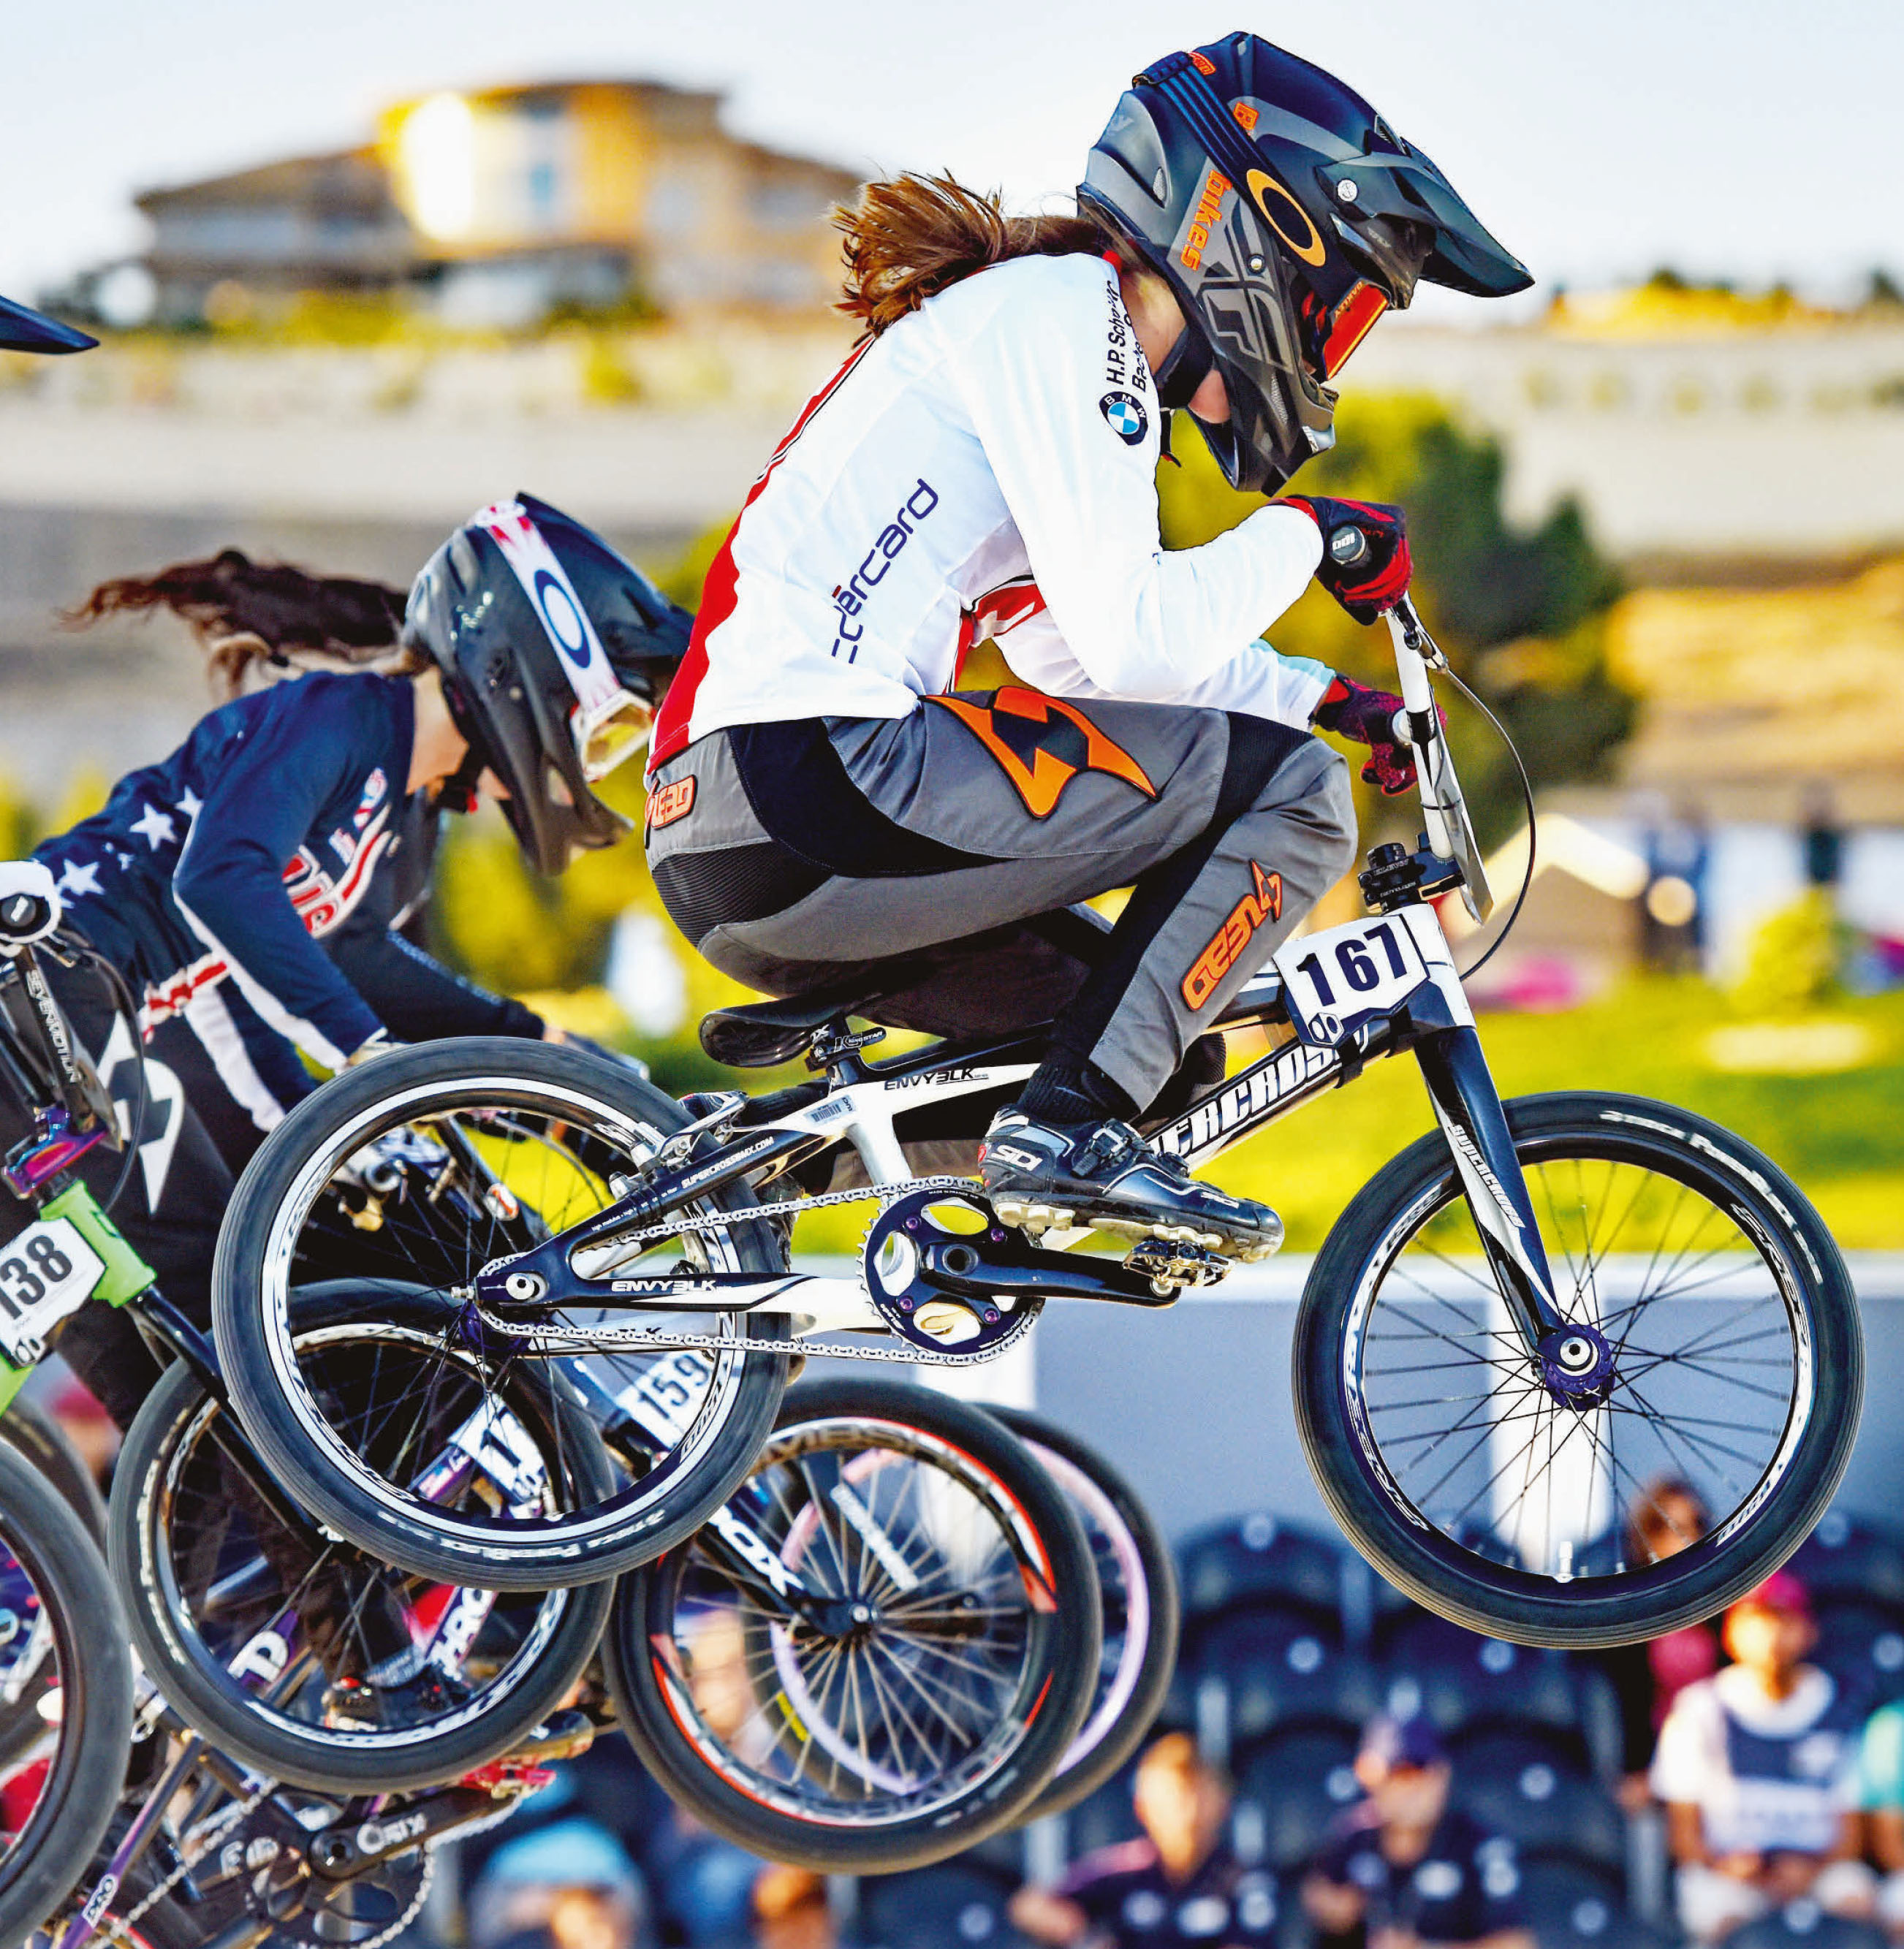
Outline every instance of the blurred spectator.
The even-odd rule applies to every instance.
[[[1266,1873],[1246,1868],[1223,1842],[1231,1801],[1230,1783],[1222,1771],[1200,1755],[1190,1735],[1178,1731],[1156,1741],[1139,1764],[1134,1786],[1134,1807],[1146,1836],[1085,1856],[1053,1888],[1023,1888],[1013,1897],[1009,1913],[1014,1927],[1035,1941],[1066,1949],[1094,1935],[1125,1949],[1171,1949],[1171,1945],[1266,1944],[1274,1940],[1277,1921],[1273,1880]]]
[[[1689,1625],[1639,1645],[1620,1647],[1603,1655],[1602,1665],[1615,1687],[1621,1711],[1622,1749],[1621,1801],[1630,1813],[1639,1811],[1650,1798],[1647,1775],[1659,1733],[1678,1694],[1688,1685],[1713,1676],[1721,1661],[1717,1634],[1710,1623]],[[1638,1565],[1665,1559],[1703,1537],[1709,1525],[1706,1511],[1695,1491],[1681,1478],[1659,1477],[1636,1496],[1627,1514],[1628,1560]]]
[[[467,1910],[469,1949],[647,1949],[647,1906],[640,1876],[621,1845],[596,1823],[580,1817],[539,1829],[496,1850],[470,1895]]]
[[[1682,1923],[1697,1942],[1713,1943],[1771,1908],[1806,1897],[1831,1914],[1863,1919],[1874,1913],[1877,1880],[1862,1859],[1855,1789],[1859,1713],[1826,1672],[1804,1661],[1816,1635],[1804,1587],[1789,1572],[1778,1572],[1725,1613],[1723,1644],[1734,1664],[1680,1692],[1662,1730],[1650,1777],[1654,1793],[1667,1804],[1669,1847],[1677,1867]]]
[[[1865,1811],[1870,1854],[1885,1876],[1877,1896],[1877,1913],[1894,1941],[1904,1943],[1904,1701],[1893,1701],[1875,1712],[1865,1728],[1860,1748],[1860,1804]]]
[[[1355,1763],[1355,1774],[1367,1798],[1348,1814],[1339,1832],[1319,1852],[1303,1885],[1302,1901],[1327,1949],[1411,1949],[1430,1943],[1480,1944],[1486,1949],[1534,1949],[1515,1898],[1520,1885],[1513,1847],[1448,1804],[1451,1768],[1437,1735],[1426,1719],[1383,1717],[1369,1726]]]

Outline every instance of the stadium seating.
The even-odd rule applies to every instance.
[[[1512,1840],[1524,1854],[1563,1855],[1592,1865],[1623,1881],[1626,1859],[1626,1820],[1616,1803],[1600,1786],[1567,1773],[1544,1758],[1535,1758],[1507,1773],[1458,1762],[1454,1777],[1454,1797],[1485,1826]]]
[[[1747,1925],[1728,1938],[1726,1949],[1887,1949],[1884,1931],[1877,1926],[1825,1915],[1810,1901],[1799,1901]]]
[[[1202,1620],[1249,1604],[1300,1609],[1318,1628],[1336,1632],[1341,1614],[1344,1551],[1335,1540],[1259,1512],[1197,1531],[1185,1540],[1179,1551],[1180,1581],[1184,1618],[1192,1629]]]
[[[1867,1522],[1833,1509],[1827,1512],[1787,1565],[1803,1581],[1815,1604],[1842,1599],[1881,1605],[1904,1612],[1904,1545],[1895,1537]]]
[[[1236,1757],[1240,1852],[1246,1835],[1261,1860],[1279,1871],[1299,1870],[1310,1859],[1342,1814],[1360,1796],[1352,1769],[1358,1741],[1355,1733],[1339,1727],[1308,1727],[1276,1735]]]
[[[978,1863],[968,1856],[894,1876],[864,1877],[859,1884],[857,1920],[853,1933],[863,1949],[1019,1949],[1024,1941],[1007,1920],[1006,1907],[1021,1877]]]

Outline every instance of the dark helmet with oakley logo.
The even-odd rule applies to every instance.
[[[93,348],[98,342],[94,337],[24,306],[0,297],[0,350],[36,353],[66,353]]]
[[[1231,404],[1228,424],[1201,427],[1227,480],[1237,487],[1274,493],[1314,454],[1333,445],[1335,394],[1327,385],[1384,309],[1407,307],[1418,278],[1479,296],[1504,296],[1531,284],[1529,272],[1485,229],[1433,163],[1402,139],[1365,101],[1327,73],[1252,34],[1238,33],[1196,50],[1172,54],[1137,75],[1090,154],[1078,194],[1081,207],[1106,223],[1171,286],[1189,325],[1156,375],[1160,406],[1181,409],[1212,366],[1223,376]]]
[[[688,642],[692,620],[596,533],[546,504],[524,495],[480,511],[437,551],[416,578],[409,598],[403,639],[439,667],[450,715],[471,748],[463,769],[445,790],[449,803],[471,792],[484,768],[492,769],[509,794],[502,807],[526,860],[544,874],[560,873],[572,849],[605,847],[630,828],[630,822],[596,797],[593,785],[646,746],[652,718]]]

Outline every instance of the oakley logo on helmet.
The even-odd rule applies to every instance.
[[[1106,393],[1100,402],[1100,411],[1113,431],[1128,445],[1134,446],[1143,441],[1148,427],[1148,418],[1142,403],[1128,391],[1116,390]]]
[[[1280,182],[1259,169],[1249,169],[1246,180],[1253,201],[1281,241],[1299,258],[1313,267],[1324,265],[1327,253],[1324,242],[1316,226],[1291,192]],[[1285,226],[1285,218],[1291,213],[1299,224],[1304,241],[1299,242]],[[1265,191],[1272,191],[1280,201],[1274,209],[1265,198]]]
[[[577,603],[565,586],[546,569],[538,569],[535,575],[533,592],[546,626],[568,662],[581,668],[591,662],[590,632]]]

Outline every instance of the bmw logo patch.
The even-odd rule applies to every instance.
[[[1128,390],[1113,390],[1103,396],[1100,403],[1100,411],[1113,431],[1128,445],[1135,446],[1144,438],[1149,422],[1144,406]]]

